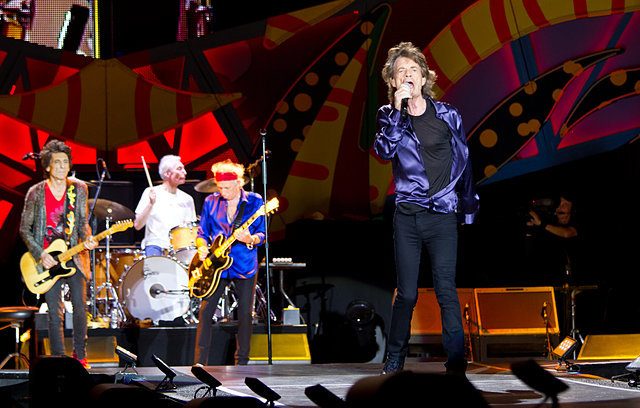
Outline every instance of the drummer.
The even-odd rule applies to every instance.
[[[180,157],[173,155],[166,155],[161,158],[159,165],[159,173],[163,181],[162,184],[145,189],[135,210],[136,216],[134,224],[135,229],[139,230],[145,227],[145,236],[141,244],[146,256],[161,256],[167,254],[170,248],[170,230],[179,225],[197,222],[194,201],[190,195],[180,190],[178,186],[185,183],[187,173]]]

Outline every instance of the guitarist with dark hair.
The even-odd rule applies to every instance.
[[[30,188],[26,195],[20,226],[20,234],[26,245],[30,255],[46,270],[57,267],[59,261],[47,251],[49,246],[62,240],[67,247],[77,245],[84,240],[84,246],[89,251],[97,246],[87,219],[88,207],[88,190],[85,182],[67,177],[72,165],[71,148],[63,142],[53,139],[46,144],[40,154],[41,164],[44,171],[45,179]],[[86,312],[86,284],[91,275],[88,251],[83,250],[64,263],[66,267],[79,269],[80,273],[74,273],[69,276],[58,279],[44,295],[49,311],[48,335],[50,342],[52,355],[65,355],[63,323],[65,309],[62,294],[62,284],[67,283],[70,289],[71,301],[73,308],[73,357],[80,361],[85,368],[90,368],[86,358],[87,319]]]
[[[238,328],[236,354],[235,358],[238,365],[245,365],[249,362],[250,341],[252,333],[252,316],[258,261],[257,246],[263,244],[265,237],[265,217],[257,216],[263,210],[264,203],[261,195],[243,190],[244,167],[228,160],[213,164],[212,170],[218,191],[208,196],[203,204],[197,241],[198,253],[192,262],[190,284],[193,295],[204,298],[200,308],[199,319],[197,330],[194,363],[207,365],[211,343],[212,318],[223,290],[230,282],[234,282],[236,292],[238,296]],[[231,243],[228,248],[224,245],[219,245],[223,239]],[[193,268],[194,263],[199,263],[198,268]],[[224,249],[218,254],[217,248]]]

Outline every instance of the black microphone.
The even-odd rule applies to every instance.
[[[203,383],[210,387],[214,390],[221,385],[221,382],[214,377],[205,370],[201,364],[196,364],[191,367],[191,371],[194,376]]]
[[[102,170],[106,175],[107,179],[111,179],[111,177],[106,163],[104,159],[100,158],[98,158],[98,163],[99,163]]]
[[[401,116],[404,120],[407,117],[408,113],[408,102],[409,98],[403,98],[401,101]]]
[[[35,160],[39,159],[39,154],[37,153],[31,152],[27,152],[22,158],[22,160],[32,159]]]

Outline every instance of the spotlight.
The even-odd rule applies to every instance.
[[[124,363],[124,369],[116,374],[116,377],[119,373],[124,378],[126,375],[127,369],[131,367],[134,372],[138,374],[136,369],[137,359],[137,355],[136,355],[122,347],[116,344],[115,352]]]
[[[156,391],[170,391],[178,387],[173,383],[173,378],[177,375],[167,364],[154,354],[152,354],[151,358],[154,363],[165,375],[164,379],[156,386]]]
[[[348,407],[345,401],[318,383],[317,385],[307,387],[304,391],[305,395],[320,408],[339,408]]]
[[[199,380],[207,385],[200,388],[195,391],[194,398],[198,398],[197,394],[201,389],[206,389],[203,397],[211,396],[214,397],[217,392],[217,387],[221,385],[221,382],[219,381],[205,370],[202,365],[198,363],[191,367],[191,371],[194,376]]]
[[[245,377],[245,384],[255,393],[266,400],[266,406],[272,407],[274,406],[274,402],[281,398],[281,396],[270,388],[265,384],[258,379],[250,377]]]
[[[511,368],[513,374],[527,385],[535,390],[544,394],[545,396],[545,401],[550,398],[552,401],[552,407],[559,407],[558,394],[568,389],[568,387],[565,383],[558,379],[541,367],[534,360],[527,360],[522,362],[512,363]]]
[[[566,370],[574,373],[579,371],[579,366],[571,363],[568,359],[569,355],[574,351],[578,341],[569,336],[566,336],[551,353],[558,356],[558,365],[556,368],[557,371],[563,370],[563,363],[564,363]]]
[[[137,355],[136,355],[122,347],[118,345],[117,345],[115,349],[116,354],[118,355],[125,364],[125,367],[130,366],[135,368],[137,361]]]

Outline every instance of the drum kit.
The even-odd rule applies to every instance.
[[[105,239],[106,245],[97,247],[94,253],[95,259],[94,276],[91,296],[95,318],[100,316],[112,329],[131,322],[150,320],[156,326],[161,321],[171,321],[182,320],[181,324],[196,324],[201,299],[190,299],[188,284],[188,265],[197,253],[196,242],[198,227],[196,222],[175,226],[170,231],[169,236],[171,247],[165,255],[146,257],[142,251],[136,247],[117,245],[110,245],[111,237]],[[120,204],[99,198],[95,204],[94,212],[97,217],[105,220],[107,226],[112,221],[136,217],[132,211]],[[220,299],[215,319],[229,320],[234,309],[233,304],[234,295],[232,285]],[[260,314],[264,308],[264,296],[257,295],[255,308]],[[93,206],[93,198],[89,202],[89,208]],[[258,286],[257,294],[262,293]]]

